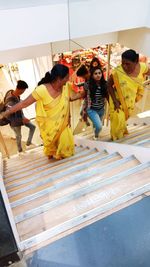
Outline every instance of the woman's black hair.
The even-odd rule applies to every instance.
[[[101,71],[102,75],[101,79],[100,80],[100,84],[99,84],[101,88],[102,96],[105,98],[107,98],[107,83],[104,77],[103,72],[100,66],[96,66],[98,67],[93,67],[90,72],[89,87],[91,100],[93,101],[94,100],[97,88],[97,84],[93,78],[94,71],[95,72],[98,68]]]
[[[46,73],[44,77],[38,82],[38,85],[49,83],[56,81],[58,78],[62,79],[66,77],[69,73],[69,68],[66,66],[62,64],[58,64],[54,65],[54,66],[51,71],[47,72]]]
[[[87,67],[85,65],[81,65],[81,66],[77,71],[76,73],[78,77],[83,77],[83,76],[88,74],[88,72],[89,72]]]
[[[97,66],[101,67],[101,64],[98,58],[96,57],[94,57],[90,63],[89,70],[90,68],[90,72],[93,67],[93,63],[96,62],[97,64]]]
[[[128,49],[130,50],[125,50],[127,51],[123,52],[121,57],[123,58],[121,59],[125,59],[130,61],[134,63],[137,63],[139,60],[139,54],[135,53],[137,52],[131,49]]]

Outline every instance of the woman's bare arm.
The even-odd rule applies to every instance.
[[[6,117],[13,113],[17,112],[17,111],[27,107],[31,105],[33,103],[37,101],[32,97],[34,96],[30,95],[26,98],[26,99],[22,101],[11,107],[3,113],[3,116],[7,116]]]
[[[85,97],[85,92],[83,91],[84,92],[77,93],[73,93],[70,98],[70,100],[71,102]]]

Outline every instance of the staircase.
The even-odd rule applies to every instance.
[[[116,140],[115,143],[135,145],[149,148],[150,146],[150,124],[140,123],[136,124],[132,124],[128,126],[129,135],[127,135],[123,138],[119,140]],[[109,127],[106,127],[104,126],[101,133],[100,134],[99,141],[110,142],[111,142],[110,135],[110,131]],[[93,136],[93,131],[92,127],[87,127],[86,129],[77,135],[78,136],[87,139],[92,140],[94,135]]]
[[[141,163],[133,154],[126,157],[121,156],[118,152],[109,153],[105,150],[80,146],[76,146],[76,154],[70,158],[57,161],[53,159],[49,160],[43,155],[42,147],[33,149],[21,156],[17,156],[4,160],[4,181],[20,239],[20,247],[22,251],[30,252],[48,244],[55,240],[60,238],[110,214],[143,198],[150,190],[150,162]]]

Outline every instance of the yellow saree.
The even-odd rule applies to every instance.
[[[122,138],[127,132],[126,120],[131,116],[134,109],[135,103],[136,102],[143,96],[144,90],[143,86],[142,86],[144,79],[144,75],[148,70],[148,66],[144,63],[140,63],[140,72],[138,76],[136,77],[131,77],[126,74],[123,69],[122,66],[118,66],[117,68],[113,70],[112,75],[114,79],[114,83],[115,85],[114,87],[116,98],[117,99],[119,100],[121,104],[119,112],[118,112],[114,109],[114,105],[111,97],[109,98],[110,114],[111,130],[111,134],[112,140],[114,140]],[[118,87],[117,90],[115,87]],[[116,78],[117,75],[117,80]]]
[[[49,157],[53,156],[57,159],[69,157],[74,155],[74,143],[72,131],[69,125],[69,87],[67,84],[63,87],[62,94],[55,99],[51,97],[46,87],[43,85],[38,86],[32,93],[32,95],[36,101],[36,120],[40,130],[41,137],[43,141],[44,149],[44,153]]]

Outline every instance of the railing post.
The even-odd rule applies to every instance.
[[[6,145],[3,137],[1,133],[1,130],[0,133],[0,143],[1,143],[3,147],[7,157],[9,158],[9,153]]]

